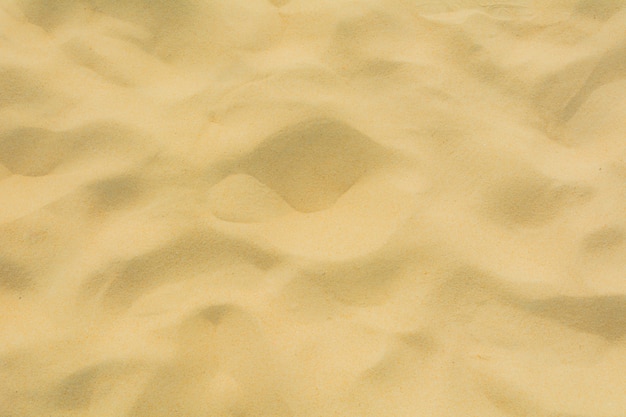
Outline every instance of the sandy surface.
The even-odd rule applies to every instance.
[[[245,416],[344,417],[626,417],[626,2],[605,0],[416,1],[412,0],[0,0],[0,417],[241,417]]]

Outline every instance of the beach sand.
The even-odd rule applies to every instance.
[[[626,417],[626,2],[606,0],[413,1],[409,0],[1,0],[0,5],[0,417],[474,417]]]

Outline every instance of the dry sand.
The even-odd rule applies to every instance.
[[[241,417],[245,416],[344,417],[626,417],[626,2],[605,0],[412,1],[408,0],[0,0],[0,417]]]

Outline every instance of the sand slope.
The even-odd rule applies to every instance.
[[[0,417],[392,416],[397,417],[624,417],[626,407],[626,3],[616,0],[485,1],[349,0],[3,0],[0,4]]]

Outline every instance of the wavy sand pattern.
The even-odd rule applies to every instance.
[[[625,417],[626,406],[626,3],[618,0],[476,1],[362,0],[3,0],[0,4],[0,417],[241,417],[245,416],[342,417]]]

